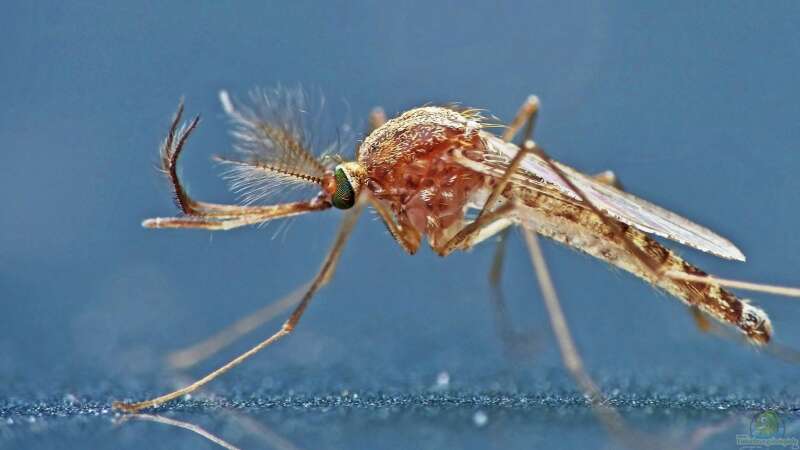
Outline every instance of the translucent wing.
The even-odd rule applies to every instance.
[[[559,167],[576,187],[581,190],[594,205],[616,219],[641,231],[663,237],[723,258],[744,261],[745,257],[734,244],[710,230],[676,214],[635,196],[595,180],[565,165],[557,163]],[[519,149],[516,145],[505,142],[493,135],[483,134],[487,146],[486,151],[462,153],[456,155],[457,162],[469,168],[488,175],[502,176]],[[535,189],[544,184],[555,186],[562,192],[576,202],[580,202],[580,196],[566,185],[544,160],[535,155],[531,154],[525,157],[517,174],[512,177],[512,182]]]

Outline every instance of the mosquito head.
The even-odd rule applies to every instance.
[[[353,207],[366,178],[366,172],[362,165],[357,162],[344,162],[335,167],[333,175],[327,177],[323,184],[325,192],[330,196],[332,205],[339,209],[348,209]]]

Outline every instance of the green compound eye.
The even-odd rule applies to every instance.
[[[354,190],[346,174],[342,168],[337,168],[335,171],[336,190],[332,197],[333,206],[339,209],[348,209],[354,206],[356,198]]]

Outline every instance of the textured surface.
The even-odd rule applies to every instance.
[[[431,385],[392,386],[379,390],[347,390],[339,381],[318,393],[295,391],[273,384],[246,393],[229,386],[226,398],[205,395],[177,402],[153,411],[156,415],[195,424],[242,448],[376,448],[470,448],[503,447],[599,445],[607,439],[587,409],[585,399],[567,387],[556,388],[563,374],[552,374],[553,381],[527,377],[523,385],[532,391],[504,390],[500,387],[472,390],[440,374]],[[654,441],[688,449],[702,442],[703,448],[732,448],[734,434],[746,433],[754,413],[768,408],[779,411],[787,421],[787,431],[798,430],[800,402],[782,394],[759,391],[759,387],[750,385],[732,389],[712,384],[672,387],[667,382],[650,389],[632,382],[604,380],[613,403],[633,427],[649,433]],[[0,429],[6,443],[31,448],[66,448],[90,445],[95,448],[135,448],[145,442],[152,448],[213,448],[212,444],[181,429],[139,420],[120,421],[120,416],[109,410],[108,396],[97,392],[95,397],[68,396],[43,398],[37,401],[12,397],[0,405],[0,417],[5,420]],[[482,383],[473,381],[465,384],[474,386]],[[514,384],[502,383],[508,389]]]
[[[180,375],[164,367],[163,355],[192,343],[289,292],[312,275],[330,243],[341,215],[332,210],[260,228],[221,233],[143,230],[141,220],[173,213],[167,186],[154,171],[158,145],[181,95],[186,99],[187,113],[204,115],[181,168],[191,194],[205,201],[235,202],[208,156],[231,148],[217,91],[241,97],[252,87],[301,84],[327,94],[327,113],[334,126],[349,120],[358,135],[372,106],[383,105],[390,115],[426,103],[460,102],[508,121],[528,94],[537,94],[544,103],[536,139],[558,159],[589,174],[612,168],[629,191],[711,228],[732,241],[747,255],[747,263],[728,262],[674,245],[690,262],[720,276],[798,285],[800,256],[797,203],[800,133],[798,2],[671,2],[663,7],[637,2],[571,5],[537,1],[511,7],[476,1],[434,7],[423,1],[382,4],[292,2],[292,6],[251,2],[137,3],[8,2],[0,18],[0,168],[0,300],[0,448],[213,448],[211,444],[183,429],[138,420],[114,426],[107,405],[116,398],[144,399],[202,375],[277,327],[278,319],[205,363]],[[512,234],[503,284],[513,328],[527,337],[519,351],[506,353],[496,330],[485,276],[494,252],[490,244],[440,260],[425,248],[412,258],[404,255],[373,216],[360,219],[334,281],[322,291],[295,334],[186,401],[158,413],[197,424],[242,448],[344,449],[349,448],[611,448],[615,445],[588,411],[562,366],[520,236]],[[743,345],[699,333],[682,305],[635,280],[549,243],[544,248],[577,343],[589,369],[635,427],[683,449],[704,434],[712,434],[703,448],[736,448],[735,435],[749,433],[751,416],[766,408],[779,408],[787,436],[800,436],[794,410],[800,406],[799,368]],[[763,295],[745,294],[770,313],[779,343],[800,347],[799,303]]]

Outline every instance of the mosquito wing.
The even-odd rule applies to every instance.
[[[744,261],[745,257],[734,244],[710,230],[676,214],[642,199],[596,180],[560,163],[556,163],[573,184],[584,193],[591,202],[610,216],[641,231],[663,237],[723,258]],[[469,168],[488,175],[499,177],[503,175],[519,149],[516,145],[508,143],[493,135],[485,134],[486,150],[480,155],[467,154],[461,153],[456,155],[457,162]],[[511,182],[525,186],[535,190],[544,185],[554,186],[576,202],[581,202],[580,198],[544,160],[533,154],[529,154],[523,160],[517,173],[512,177]]]

